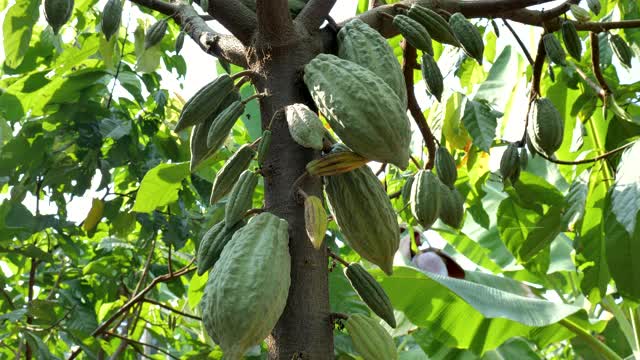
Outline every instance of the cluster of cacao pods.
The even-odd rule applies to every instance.
[[[518,180],[522,169],[525,169],[528,162],[528,156],[525,147],[520,147],[518,143],[510,143],[503,154],[500,163],[499,171],[504,182],[509,181],[513,184]]]

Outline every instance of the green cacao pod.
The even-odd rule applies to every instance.
[[[298,103],[286,107],[286,118],[291,136],[295,142],[304,147],[316,150],[323,150],[323,139],[325,132],[324,126],[316,113],[309,109],[306,105]]]
[[[432,56],[434,55],[432,44],[432,40],[426,28],[414,19],[404,15],[396,15],[393,20],[393,24],[407,41],[414,47]]]
[[[590,21],[591,17],[591,16],[587,10],[582,8],[578,5],[574,4],[570,4],[570,11],[574,17],[575,18],[580,22],[586,22]]]
[[[524,148],[520,148],[520,155],[519,153],[520,160],[520,164],[521,170],[525,170],[527,168],[528,162],[528,154],[527,150],[523,147]]]
[[[203,122],[218,113],[220,105],[234,90],[233,80],[227,74],[223,74],[196,92],[184,105],[174,131],[177,132],[191,126],[199,124]]]
[[[320,54],[305,66],[304,81],[321,113],[323,113],[332,128],[345,144],[355,152],[369,159],[394,164],[403,170],[407,167],[410,153],[409,148],[411,137],[410,123],[401,101],[395,96],[388,96],[394,91],[388,85],[372,72],[354,63],[329,54]]]
[[[207,137],[207,147],[214,152],[218,150],[224,143],[234,125],[239,117],[244,113],[245,105],[242,101],[236,101],[217,115],[209,129]]]
[[[326,233],[328,222],[328,218],[321,199],[316,196],[309,196],[305,199],[304,204],[305,230],[311,242],[315,249],[320,249]]]
[[[119,28],[122,14],[122,5],[121,0],[108,0],[103,9],[102,16],[101,29],[107,40],[109,40],[112,35],[116,34]]]
[[[46,20],[53,30],[54,34],[58,34],[59,30],[65,23],[69,21],[73,10],[74,4],[74,0],[44,0],[44,12]]]
[[[370,70],[381,78],[390,86],[406,108],[407,102],[407,92],[403,73],[399,63],[391,47],[385,38],[381,36],[379,32],[375,30],[358,18],[354,18],[345,24],[338,33],[338,57],[351,61],[364,67]]]
[[[568,53],[575,59],[579,61],[581,60],[582,44],[579,36],[575,27],[572,22],[564,21],[562,25],[562,35],[564,43]]]
[[[201,123],[193,127],[191,134],[190,148],[191,152],[191,159],[190,166],[191,172],[195,171],[203,162],[212,156],[216,152],[209,149],[207,142],[208,131],[210,127],[215,119],[214,115]],[[239,94],[235,91],[227,95],[220,107],[219,111],[220,111],[230,105],[235,101],[239,100],[240,98]]]
[[[423,77],[425,81],[426,88],[428,93],[432,95],[440,102],[444,88],[443,81],[443,77],[441,72],[435,60],[430,54],[424,53],[422,57],[422,62],[421,66]]]
[[[397,360],[398,357],[396,348],[392,338],[382,326],[375,320],[361,314],[352,314],[344,324],[352,340],[354,346],[358,353],[366,360]]]
[[[257,160],[259,165],[262,166],[269,150],[272,138],[272,132],[269,130],[264,130],[258,147],[258,151]]]
[[[631,60],[633,56],[633,52],[632,51],[626,42],[623,38],[616,34],[611,34],[609,38],[610,45],[614,52],[616,56],[622,64],[628,68],[632,67],[631,66]]]
[[[215,204],[226,195],[229,193],[243,171],[247,170],[255,154],[255,152],[249,144],[244,144],[231,156],[217,174],[213,184],[210,199],[210,204]]]
[[[407,177],[403,186],[401,190],[401,195],[404,204],[408,204],[410,200],[412,186],[415,179],[416,178],[412,175],[408,177]]]
[[[587,4],[591,11],[597,15],[599,15],[599,14],[601,10],[601,5],[600,0],[587,0]]]
[[[334,176],[327,177],[325,190],[329,201],[330,209],[345,238],[347,244],[365,259],[377,265],[386,273],[390,275],[393,271],[393,257],[399,245],[400,236],[397,221],[397,216],[383,186],[373,172],[367,165],[349,172]]]
[[[227,203],[225,207],[225,224],[230,227],[241,221],[248,210],[251,209],[253,195],[259,179],[259,176],[251,170],[245,170],[240,176],[238,180],[230,192]]]
[[[533,102],[528,122],[527,131],[531,144],[537,151],[550,156],[561,146],[564,132],[564,122],[559,112],[550,100],[546,98],[538,98]]]
[[[168,27],[167,19],[163,19],[156,22],[149,27],[145,35],[144,48],[147,49],[159,43],[164,37]]]
[[[500,173],[504,181],[508,179],[511,180],[512,183],[516,181],[520,171],[520,159],[518,145],[514,143],[510,143],[505,151],[502,156],[500,163]]]
[[[457,168],[455,160],[448,150],[444,146],[440,146],[436,151],[435,160],[435,167],[438,178],[447,186],[451,188],[453,187],[457,179]]]
[[[484,46],[482,36],[476,27],[468,21],[464,15],[458,12],[453,14],[449,19],[449,24],[452,31],[460,43],[462,48],[466,54],[475,59],[481,65],[483,60]]]
[[[410,199],[412,212],[417,221],[422,225],[425,230],[429,229],[438,218],[441,201],[440,196],[440,181],[430,170],[419,170],[415,177],[412,187]]]
[[[230,240],[235,232],[245,224],[241,221],[231,227],[226,227],[223,220],[212,227],[204,234],[197,251],[196,259],[197,261],[197,272],[200,276],[213,267],[217,260],[218,260],[223,249]]]
[[[267,337],[281,315],[286,304],[290,282],[290,268],[291,260],[288,248],[288,225],[286,221],[272,214],[265,212],[254,217],[248,224],[237,231],[223,250],[218,261],[209,275],[201,305],[204,325],[208,333],[222,349],[225,359],[239,360],[247,349],[259,343]]]
[[[317,176],[331,176],[340,174],[351,171],[364,165],[369,161],[360,155],[352,151],[342,144],[338,143],[333,145],[331,152],[318,159],[309,162],[306,166],[306,170],[310,175]]]
[[[462,225],[462,221],[464,216],[464,200],[459,192],[454,188],[452,189],[440,182],[440,194],[441,202],[439,210],[439,218],[446,224],[454,228],[458,228]]]
[[[179,54],[184,44],[185,35],[186,33],[182,31],[181,30],[176,39],[175,46],[175,50],[176,54]]]
[[[393,328],[397,327],[391,302],[387,295],[382,288],[372,276],[358,263],[351,263],[344,271],[352,286],[356,291],[360,297],[368,306],[372,311],[386,322]]]
[[[205,10],[203,11],[208,12],[209,6],[209,0],[199,0],[199,4],[202,10]]]
[[[413,4],[407,13],[409,17],[415,20],[425,27],[428,32],[433,39],[441,43],[444,43],[456,46],[460,46],[459,42],[453,33],[449,25],[445,19],[437,13],[430,9],[416,4]]]
[[[545,51],[550,59],[552,61],[556,64],[564,66],[566,65],[566,56],[565,52],[560,43],[553,33],[548,33],[543,36],[543,42]]]

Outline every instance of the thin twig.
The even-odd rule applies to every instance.
[[[561,160],[553,159],[542,153],[536,150],[535,149],[536,153],[546,160],[553,163],[561,165],[577,165],[591,163],[601,160],[605,159],[610,156],[614,155],[619,152],[635,144],[635,142],[631,142],[612,150],[597,156],[593,158],[580,160],[570,161]]]
[[[350,266],[349,265],[349,263],[345,260],[343,259],[338,255],[333,252],[334,251],[328,250],[329,256],[337,261],[346,267]]]
[[[112,86],[106,106],[107,109],[109,109],[111,105],[115,88],[118,81],[118,77],[120,73],[121,68],[124,56],[125,56],[124,51],[124,47],[126,43],[128,35],[128,29],[131,17],[131,16],[128,17],[125,35],[121,43],[120,59],[119,59],[115,74],[113,80],[114,82]]]
[[[166,350],[155,345],[147,343],[145,343],[126,337],[113,332],[107,331],[106,334],[123,340],[129,343],[147,347],[154,349],[172,358],[177,360],[178,358],[174,356]]]
[[[602,97],[606,96],[604,89],[603,89],[596,83],[590,78],[587,75],[584,71],[577,66],[571,62],[567,62],[567,66],[569,66],[573,68],[585,82],[587,85],[593,89],[595,93]]]
[[[530,65],[534,65],[534,61],[528,50],[523,42],[512,27],[508,22],[507,20],[503,18],[502,20],[505,25],[509,30],[523,51]]]
[[[590,32],[591,52],[591,58],[593,70],[595,76],[600,86],[603,90],[603,93],[599,93],[599,95],[605,103],[607,94],[611,93],[611,91],[605,80],[600,67],[600,61],[599,42],[598,35],[594,32]]]
[[[143,302],[145,302],[156,305],[170,311],[195,320],[202,320],[202,318],[195,315],[189,314],[181,311],[169,306],[148,298],[143,298]]]

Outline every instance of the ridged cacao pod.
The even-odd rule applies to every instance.
[[[167,19],[163,19],[156,22],[149,27],[145,35],[144,44],[144,48],[147,49],[159,43],[164,37],[168,27]]]
[[[435,60],[430,54],[424,53],[422,57],[422,62],[421,67],[424,81],[426,86],[427,92],[432,95],[440,102],[444,88],[443,81],[443,77],[441,72]]]
[[[230,76],[223,74],[196,92],[184,105],[174,131],[178,132],[188,127],[202,123],[219,112],[220,105],[234,90],[234,83]]]
[[[396,15],[393,20],[393,24],[407,41],[414,47],[432,56],[434,55],[431,36],[425,27],[415,20],[405,15]]]
[[[102,31],[108,41],[112,35],[116,34],[119,28],[122,14],[122,5],[121,0],[108,0],[103,9],[102,16],[101,27]]]
[[[620,61],[623,65],[630,69],[631,66],[631,60],[633,56],[633,52],[632,51],[626,42],[623,38],[616,34],[610,34],[609,40],[611,47],[616,56]]]
[[[403,186],[401,190],[401,195],[404,204],[408,204],[410,200],[412,186],[415,179],[415,176],[411,175],[411,176],[407,177]]]
[[[182,31],[181,30],[176,39],[175,46],[175,50],[176,54],[179,54],[184,44],[185,35],[186,33]]]
[[[192,129],[190,141],[191,159],[190,166],[191,172],[195,171],[200,164],[212,156],[215,152],[210,149],[207,145],[207,138],[209,129],[215,119],[214,115],[196,126]],[[235,101],[239,100],[241,96],[236,92],[232,92],[225,98],[220,106],[219,111],[220,111],[230,105]]]
[[[395,211],[382,185],[371,169],[367,165],[343,174],[327,177],[325,190],[328,198],[331,212],[344,235],[344,239],[347,244],[365,259],[377,265],[386,273],[390,275],[393,271],[393,257],[399,245],[400,234]]]
[[[446,185],[451,188],[453,187],[457,179],[457,168],[455,160],[446,148],[446,147],[441,146],[436,150],[435,159],[435,167],[438,178]]]
[[[239,117],[244,113],[245,105],[242,101],[235,101],[235,102],[218,114],[209,129],[207,137],[207,145],[211,151],[215,152],[223,145],[231,130]]]
[[[407,13],[409,17],[415,20],[425,27],[431,37],[435,40],[441,43],[444,43],[456,46],[460,46],[460,44],[446,20],[437,13],[430,9],[416,4],[413,4]]]
[[[449,19],[449,24],[452,31],[460,43],[465,53],[476,60],[481,65],[483,60],[484,46],[482,36],[476,27],[468,21],[464,15],[460,13],[454,13]]]
[[[510,143],[505,151],[502,156],[500,163],[500,173],[504,181],[508,179],[513,183],[518,179],[520,172],[520,159],[518,145],[514,143]]]
[[[209,275],[201,305],[204,326],[208,333],[222,349],[225,359],[239,360],[247,349],[259,343],[269,335],[283,311],[286,304],[290,282],[290,268],[291,260],[288,248],[288,225],[286,221],[272,214],[264,212],[254,217],[248,224],[237,231],[223,250],[218,261]]]
[[[257,154],[258,152],[257,159],[258,163],[261,167],[263,165],[264,161],[269,150],[272,138],[272,132],[269,130],[264,130],[259,144]]]
[[[311,242],[315,249],[320,249],[326,233],[328,222],[328,218],[321,199],[316,196],[309,196],[305,199],[304,204],[305,230]]]
[[[591,11],[597,15],[599,15],[599,14],[601,10],[601,5],[600,0],[587,0],[587,4]]]
[[[396,348],[392,338],[382,326],[375,320],[360,314],[352,314],[344,324],[352,340],[354,346],[358,353],[366,360],[397,360],[398,357]]]
[[[581,60],[582,44],[579,36],[575,27],[572,23],[568,21],[564,21],[562,25],[562,35],[564,43],[568,53],[575,59],[579,61]]]
[[[394,91],[405,107],[407,103],[407,92],[403,73],[399,63],[391,47],[385,38],[381,36],[379,32],[375,30],[358,18],[354,18],[345,24],[338,33],[338,57],[351,61],[364,67],[370,70],[386,82]]]
[[[391,302],[387,295],[382,288],[372,276],[358,263],[352,263],[343,270],[346,276],[360,297],[368,306],[371,310],[393,328],[397,327]]]
[[[252,207],[252,198],[259,179],[258,175],[252,171],[246,169],[240,176],[230,193],[225,208],[225,224],[229,227],[233,226],[242,220],[245,213]]]
[[[313,160],[306,165],[306,170],[310,175],[317,176],[333,176],[354,170],[366,164],[369,160],[352,151],[342,144],[333,144],[331,152],[318,159]]]
[[[285,112],[290,134],[295,142],[304,147],[316,150],[323,150],[323,138],[325,134],[324,126],[316,113],[311,110],[304,104],[294,104],[286,107]]]
[[[255,154],[255,152],[249,144],[244,144],[231,156],[217,174],[213,184],[210,199],[210,204],[215,204],[226,195],[229,193],[243,171],[247,170]]]
[[[454,188],[452,189],[440,182],[440,194],[441,202],[439,210],[439,218],[446,224],[454,228],[460,228],[464,215],[464,200],[459,192]]]
[[[550,156],[559,149],[562,143],[564,132],[564,122],[561,115],[551,101],[546,98],[537,98],[532,106],[527,128],[527,134],[532,145],[537,151]]]
[[[430,170],[419,170],[415,177],[412,187],[410,199],[412,212],[417,221],[422,225],[425,230],[429,229],[438,218],[441,201],[440,196],[440,181]]]
[[[71,16],[73,10],[74,4],[74,0],[44,0],[44,12],[46,20],[53,30],[54,34],[58,34],[59,30],[64,24],[68,22]]]
[[[570,7],[570,11],[575,18],[580,22],[586,22],[590,21],[591,17],[590,13],[585,9],[581,8],[580,6],[575,4],[571,4]]]
[[[245,223],[241,221],[231,227],[226,227],[224,221],[221,221],[209,229],[203,236],[202,240],[199,245],[196,256],[197,264],[197,274],[201,275],[213,267],[217,260],[218,260],[223,249],[230,240],[235,232],[242,227]]]
[[[520,148],[520,164],[521,170],[525,170],[528,164],[528,155],[527,150],[523,147],[524,148]]]
[[[388,95],[394,91],[374,73],[352,62],[327,54],[320,54],[305,66],[304,81],[320,111],[324,114],[331,127],[346,145],[358,154],[375,161],[391,163],[402,169],[407,167],[410,153],[409,148],[411,137],[410,123],[403,105],[397,97]]]
[[[559,65],[564,66],[566,65],[566,54],[560,43],[553,33],[548,33],[543,36],[543,42],[545,50],[550,60]]]

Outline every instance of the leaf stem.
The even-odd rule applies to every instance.
[[[563,319],[559,321],[559,325],[560,324],[587,342],[593,349],[604,357],[608,360],[622,360],[622,358],[614,352],[614,351],[578,325],[567,319]]]

